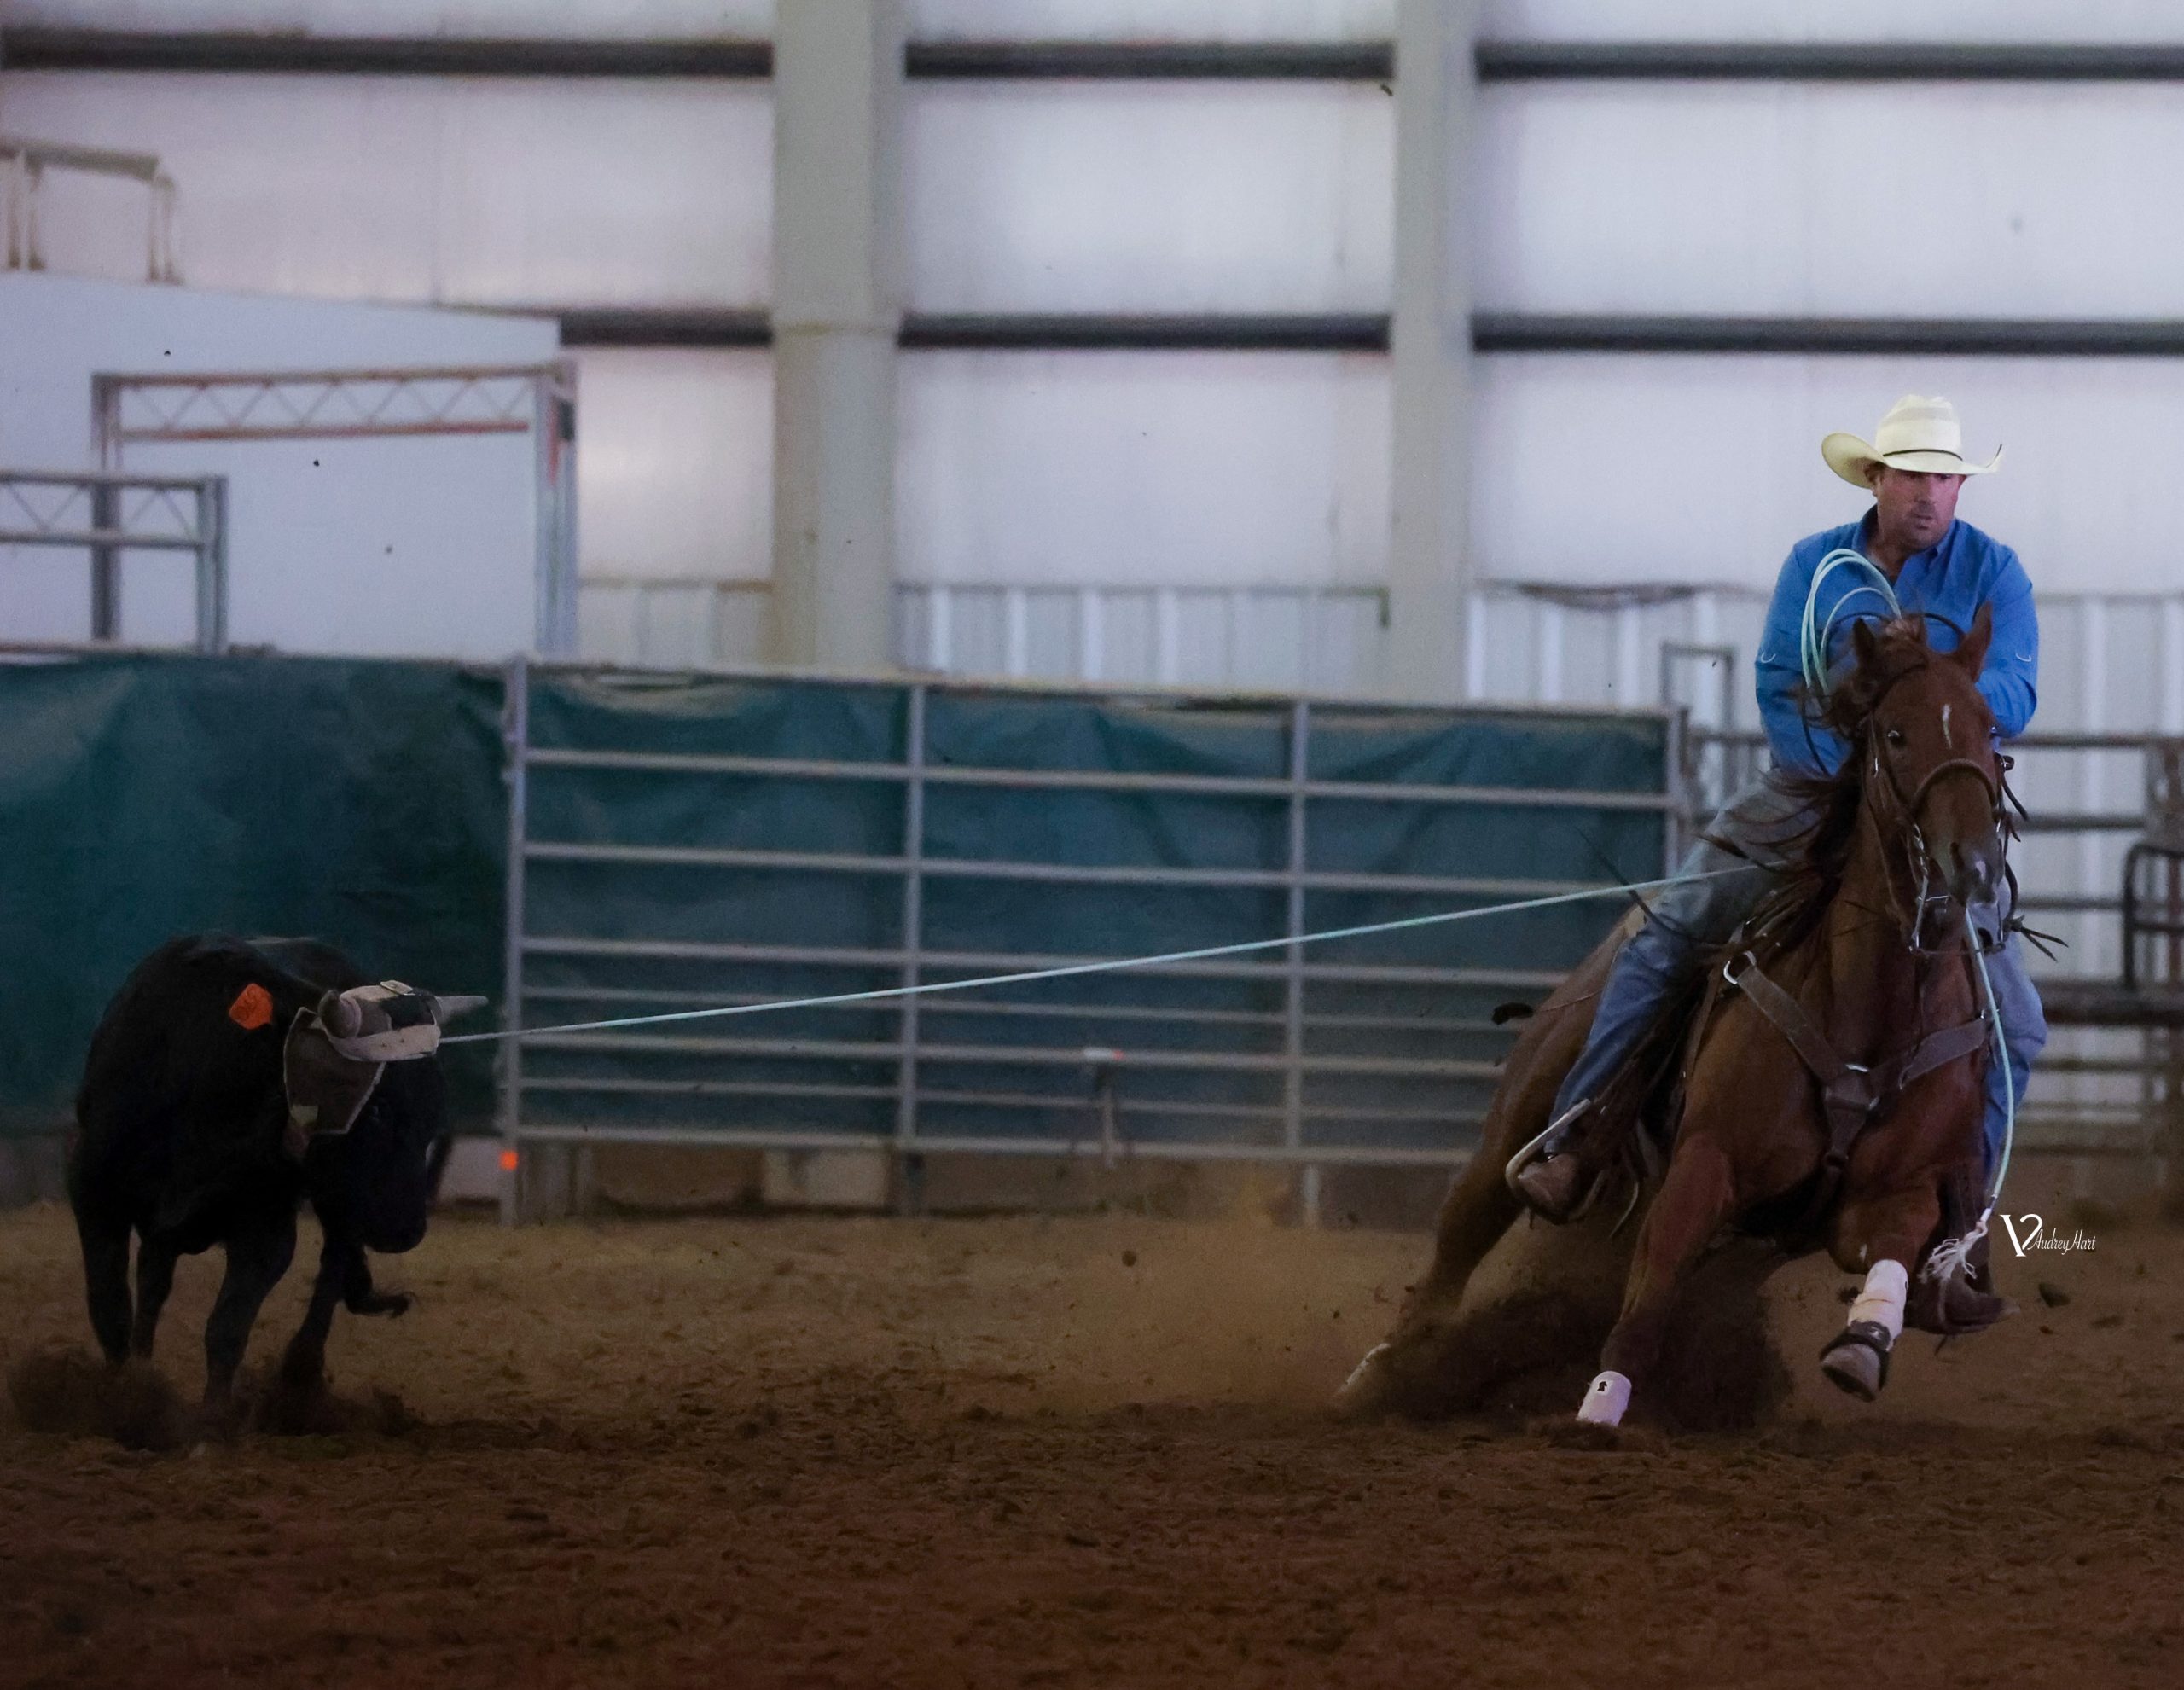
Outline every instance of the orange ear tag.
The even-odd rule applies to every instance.
[[[239,1026],[247,1031],[255,1031],[269,1025],[273,1017],[274,1005],[270,995],[261,985],[253,983],[246,986],[230,1005],[228,1013],[229,1018]]]

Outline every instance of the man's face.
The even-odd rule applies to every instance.
[[[1930,473],[1873,464],[1868,471],[1877,502],[1877,523],[1880,534],[1913,551],[1923,550],[1938,543],[1954,520],[1956,504],[1965,478],[1960,474]]]

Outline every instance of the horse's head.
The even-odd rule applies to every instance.
[[[1852,631],[1856,667],[1832,695],[1826,716],[1852,746],[1864,799],[1885,836],[1901,840],[1908,868],[1921,883],[1931,874],[1964,906],[1993,903],[2004,880],[2006,845],[2001,761],[1994,717],[1975,686],[1991,638],[1991,615],[1984,605],[1955,650],[1941,653],[1930,644],[1923,619],[1908,617],[1878,624],[1855,624]]]

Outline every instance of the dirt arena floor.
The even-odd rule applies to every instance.
[[[2184,1683],[2184,1235],[2146,1227],[2102,1231],[2094,1252],[2004,1263],[2024,1314],[1969,1344],[1906,1344],[1883,1403],[1864,1408],[1821,1384],[1810,1360],[1841,1315],[1839,1275],[1799,1269],[1778,1283],[1776,1320],[1798,1394],[1758,1431],[1574,1448],[1545,1420],[1343,1426],[1321,1407],[1423,1263],[1420,1237],[1107,1217],[944,1222],[762,1219],[566,1224],[514,1233],[458,1217],[381,1277],[421,1296],[407,1318],[336,1325],[335,1389],[376,1408],[376,1428],[134,1454],[102,1437],[34,1433],[0,1410],[0,1683],[9,1685],[711,1686],[1520,1685],[1910,1687]],[[0,1217],[0,1360],[12,1364],[86,1333],[67,1217],[49,1209]],[[194,1397],[215,1261],[187,1262],[160,1347],[165,1371]],[[300,1313],[309,1238],[253,1353],[270,1353]]]

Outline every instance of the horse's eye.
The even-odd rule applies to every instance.
[[[1886,743],[1892,747],[1902,747],[1906,742],[1906,736],[1900,729],[1891,728],[1885,731],[1885,737]]]

